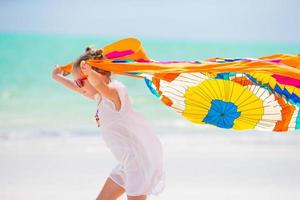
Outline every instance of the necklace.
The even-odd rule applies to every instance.
[[[103,96],[101,96],[101,101],[98,101],[97,108],[95,115],[96,116],[94,116],[96,121],[97,127],[100,127],[100,123],[99,110],[99,105],[102,100],[103,100]]]
[[[102,100],[102,96],[101,98],[101,101],[98,101],[97,108],[95,116],[94,116],[96,121],[97,127],[100,127],[100,123],[99,112],[99,105]]]

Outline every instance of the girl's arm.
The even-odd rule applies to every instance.
[[[71,90],[81,94],[89,98],[90,99],[94,100],[94,96],[91,95],[86,93],[86,90],[77,86],[75,82],[71,79],[65,77],[60,74],[61,72],[57,65],[56,67],[52,73],[52,78],[56,81],[60,83],[66,87],[67,88]]]
[[[86,61],[82,61],[82,62],[80,65],[82,69],[88,76],[88,80],[91,85],[102,95],[108,98],[114,102],[115,106],[116,109],[119,110],[121,106],[121,103],[119,95],[116,89],[116,88],[109,86],[105,81],[106,78],[108,78],[103,75],[91,69],[91,67],[84,62]]]

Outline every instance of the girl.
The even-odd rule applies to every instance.
[[[102,137],[116,159],[118,163],[111,172],[97,198],[97,200],[115,200],[125,192],[128,200],[146,200],[147,195],[157,195],[165,188],[165,173],[163,163],[163,153],[161,144],[158,138],[141,114],[132,110],[130,99],[126,87],[119,81],[115,80],[111,80],[111,72],[92,67],[86,64],[85,60],[92,58],[104,59],[101,50],[94,50],[87,48],[85,54],[82,55],[74,62],[72,71],[73,77],[77,79],[74,81],[63,76],[57,65],[53,71],[53,79],[70,89],[79,93],[97,102],[96,120],[102,132]],[[89,77],[82,78],[81,70]]]

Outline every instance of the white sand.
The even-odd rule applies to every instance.
[[[167,177],[167,184],[164,192],[157,197],[152,197],[148,199],[167,200],[181,199],[230,200],[294,200],[300,198],[300,134],[249,134],[208,133],[206,134],[199,134],[159,136],[164,146]],[[95,199],[107,176],[116,163],[110,152],[103,142],[100,136],[91,136],[87,137],[73,137],[43,138],[12,140],[0,140],[0,200],[17,200],[21,199],[30,200],[91,200]],[[121,199],[126,199],[124,195]]]

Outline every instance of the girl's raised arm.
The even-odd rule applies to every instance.
[[[80,66],[83,72],[88,75],[88,80],[95,89],[102,95],[111,100],[115,105],[115,109],[116,107],[117,111],[121,108],[121,101],[118,93],[116,89],[108,84],[108,80],[107,82],[108,77],[99,73],[98,73],[90,68],[92,67],[90,66],[83,61],[80,64]]]
[[[86,91],[82,88],[78,87],[74,80],[70,79],[65,77],[60,74],[61,72],[57,64],[56,66],[52,72],[52,78],[63,85],[67,88],[71,90],[79,93],[89,98],[90,99],[95,100],[93,96],[86,93]]]

